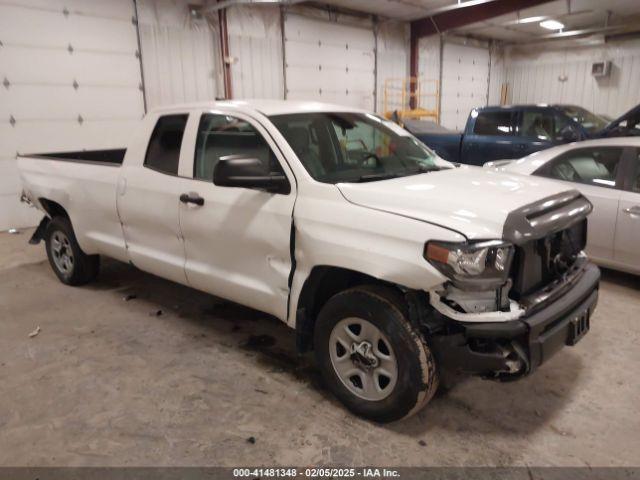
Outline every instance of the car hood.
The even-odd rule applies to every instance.
[[[470,239],[491,239],[502,238],[506,218],[510,212],[548,197],[569,190],[561,184],[541,178],[506,173],[478,167],[464,166],[459,168],[442,170],[423,174],[365,183],[341,183],[336,185],[349,202],[361,206],[391,213],[438,225],[458,232]]]

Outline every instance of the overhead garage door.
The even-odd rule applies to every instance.
[[[136,54],[138,48],[132,0],[114,0],[107,2],[88,2],[80,0],[16,0],[0,4],[0,231],[8,228],[35,225],[38,215],[18,202],[20,184],[15,160],[16,152],[37,152],[116,147],[126,145],[131,131],[135,128],[144,112],[139,61]]]
[[[374,110],[375,68],[375,40],[372,28],[358,27],[310,18],[294,14],[287,14],[285,20],[285,98],[290,99],[317,100]]]
[[[448,128],[459,130],[463,129],[470,112],[473,108],[487,105],[489,66],[490,57],[488,49],[472,46],[466,46],[447,42],[443,46],[441,101],[441,124]]]

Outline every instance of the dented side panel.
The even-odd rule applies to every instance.
[[[306,183],[300,186],[300,193],[295,207],[294,216],[296,228],[295,235],[295,257],[296,267],[293,278],[289,307],[288,324],[295,328],[297,305],[304,283],[315,266],[328,266],[344,268],[366,274],[375,278],[418,290],[428,290],[442,284],[447,279],[423,258],[423,251],[426,240],[436,238],[446,241],[465,241],[463,236],[450,230],[420,221],[386,213],[346,202],[335,185]]]

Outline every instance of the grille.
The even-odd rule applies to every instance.
[[[586,247],[586,219],[583,220],[566,229],[551,234],[545,237],[527,242],[516,247],[512,273],[513,285],[510,296],[517,300],[542,288],[559,278],[569,270],[575,262],[579,253]]]

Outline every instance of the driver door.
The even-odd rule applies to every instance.
[[[189,147],[195,154],[192,160],[192,175],[185,203],[181,203],[179,215],[186,256],[185,269],[188,282],[193,287],[271,314],[286,321],[289,289],[288,281],[292,265],[290,248],[293,208],[296,195],[294,178],[282,155],[265,129],[256,120],[239,113],[227,114],[221,110],[192,115],[194,120],[190,127],[194,144]],[[213,171],[219,159],[233,155],[260,159],[267,170],[284,172],[292,189],[289,194],[271,193],[256,189],[217,186],[213,182]]]

